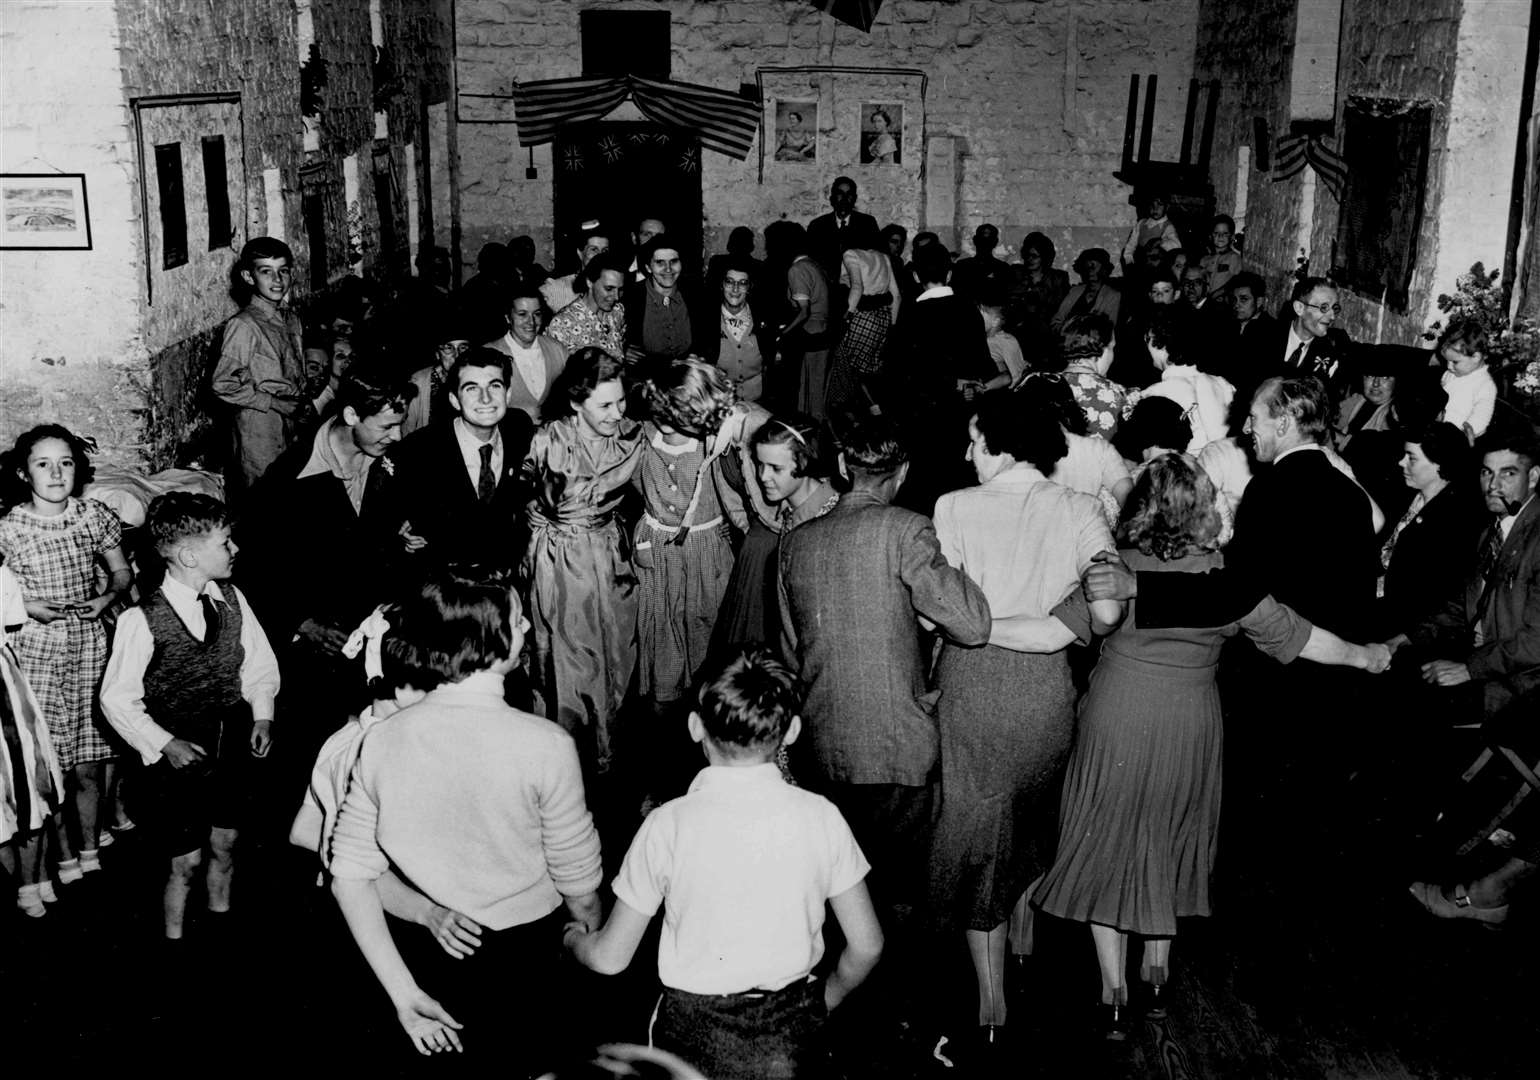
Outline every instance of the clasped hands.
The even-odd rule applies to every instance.
[[[1471,681],[1473,677],[1466,662],[1439,659],[1423,663],[1420,667],[1421,678],[1428,684],[1447,688],[1459,686]],[[1392,655],[1401,647],[1410,643],[1406,634],[1400,634],[1386,642],[1385,646]]]

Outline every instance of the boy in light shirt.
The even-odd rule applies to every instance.
[[[800,734],[800,684],[787,668],[761,649],[751,647],[702,689],[687,724],[709,761],[684,796],[655,809],[644,821],[613,884],[617,902],[604,927],[593,932],[574,922],[564,939],[582,964],[604,974],[617,974],[629,965],[655,912],[664,908],[658,970],[664,989],[652,1016],[651,1044],[678,1054],[714,1080],[809,1074],[812,1040],[827,1014],[871,973],[884,942],[865,882],[869,867],[839,811],[823,797],[786,783],[775,763],[776,751]],[[823,955],[824,903],[830,903],[847,943],[835,968],[822,983],[811,975]]]

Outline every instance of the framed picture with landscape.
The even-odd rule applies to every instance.
[[[0,249],[17,250],[89,250],[92,245],[84,174],[51,173],[43,174],[0,173]]]

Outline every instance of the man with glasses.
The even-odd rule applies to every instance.
[[[457,320],[445,318],[437,326],[437,333],[433,336],[435,353],[433,362],[415,371],[409,379],[416,389],[416,395],[408,405],[406,417],[402,425],[402,438],[427,426],[437,418],[442,418],[448,410],[449,374],[457,359],[472,347],[467,333]]]
[[[735,383],[740,401],[757,402],[762,397],[764,386],[764,367],[773,357],[776,328],[770,320],[758,312],[752,296],[755,267],[753,259],[742,255],[731,255],[724,261],[720,289],[720,300],[717,335],[703,341],[703,359],[716,365]]]
[[[522,411],[534,422],[538,423],[541,407],[557,377],[565,367],[568,351],[562,344],[543,333],[543,307],[538,289],[531,285],[522,285],[515,288],[508,315],[508,328],[505,334],[487,343],[489,347],[509,357],[512,362],[512,372],[508,381],[508,407]]]
[[[1258,340],[1257,366],[1265,373],[1289,377],[1313,376],[1322,380],[1332,392],[1333,400],[1340,400],[1346,389],[1343,384],[1347,374],[1343,366],[1351,344],[1347,335],[1334,326],[1342,311],[1339,290],[1328,279],[1317,277],[1305,277],[1294,286],[1291,301],[1292,317]]]

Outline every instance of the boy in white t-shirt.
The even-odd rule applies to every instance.
[[[688,727],[709,761],[685,795],[654,810],[642,825],[613,884],[617,902],[603,928],[589,932],[579,923],[570,924],[564,939],[581,964],[610,975],[626,969],[660,905],[665,912],[659,948],[659,977],[665,988],[653,1013],[651,1044],[675,1052],[714,1080],[808,1074],[812,1039],[826,1016],[872,971],[882,951],[882,933],[864,880],[869,867],[844,819],[829,800],[785,782],[775,763],[776,751],[800,734],[801,688],[796,676],[762,649],[750,648],[702,688]],[[811,974],[823,955],[824,903],[830,903],[847,944],[834,969],[821,984]]]

